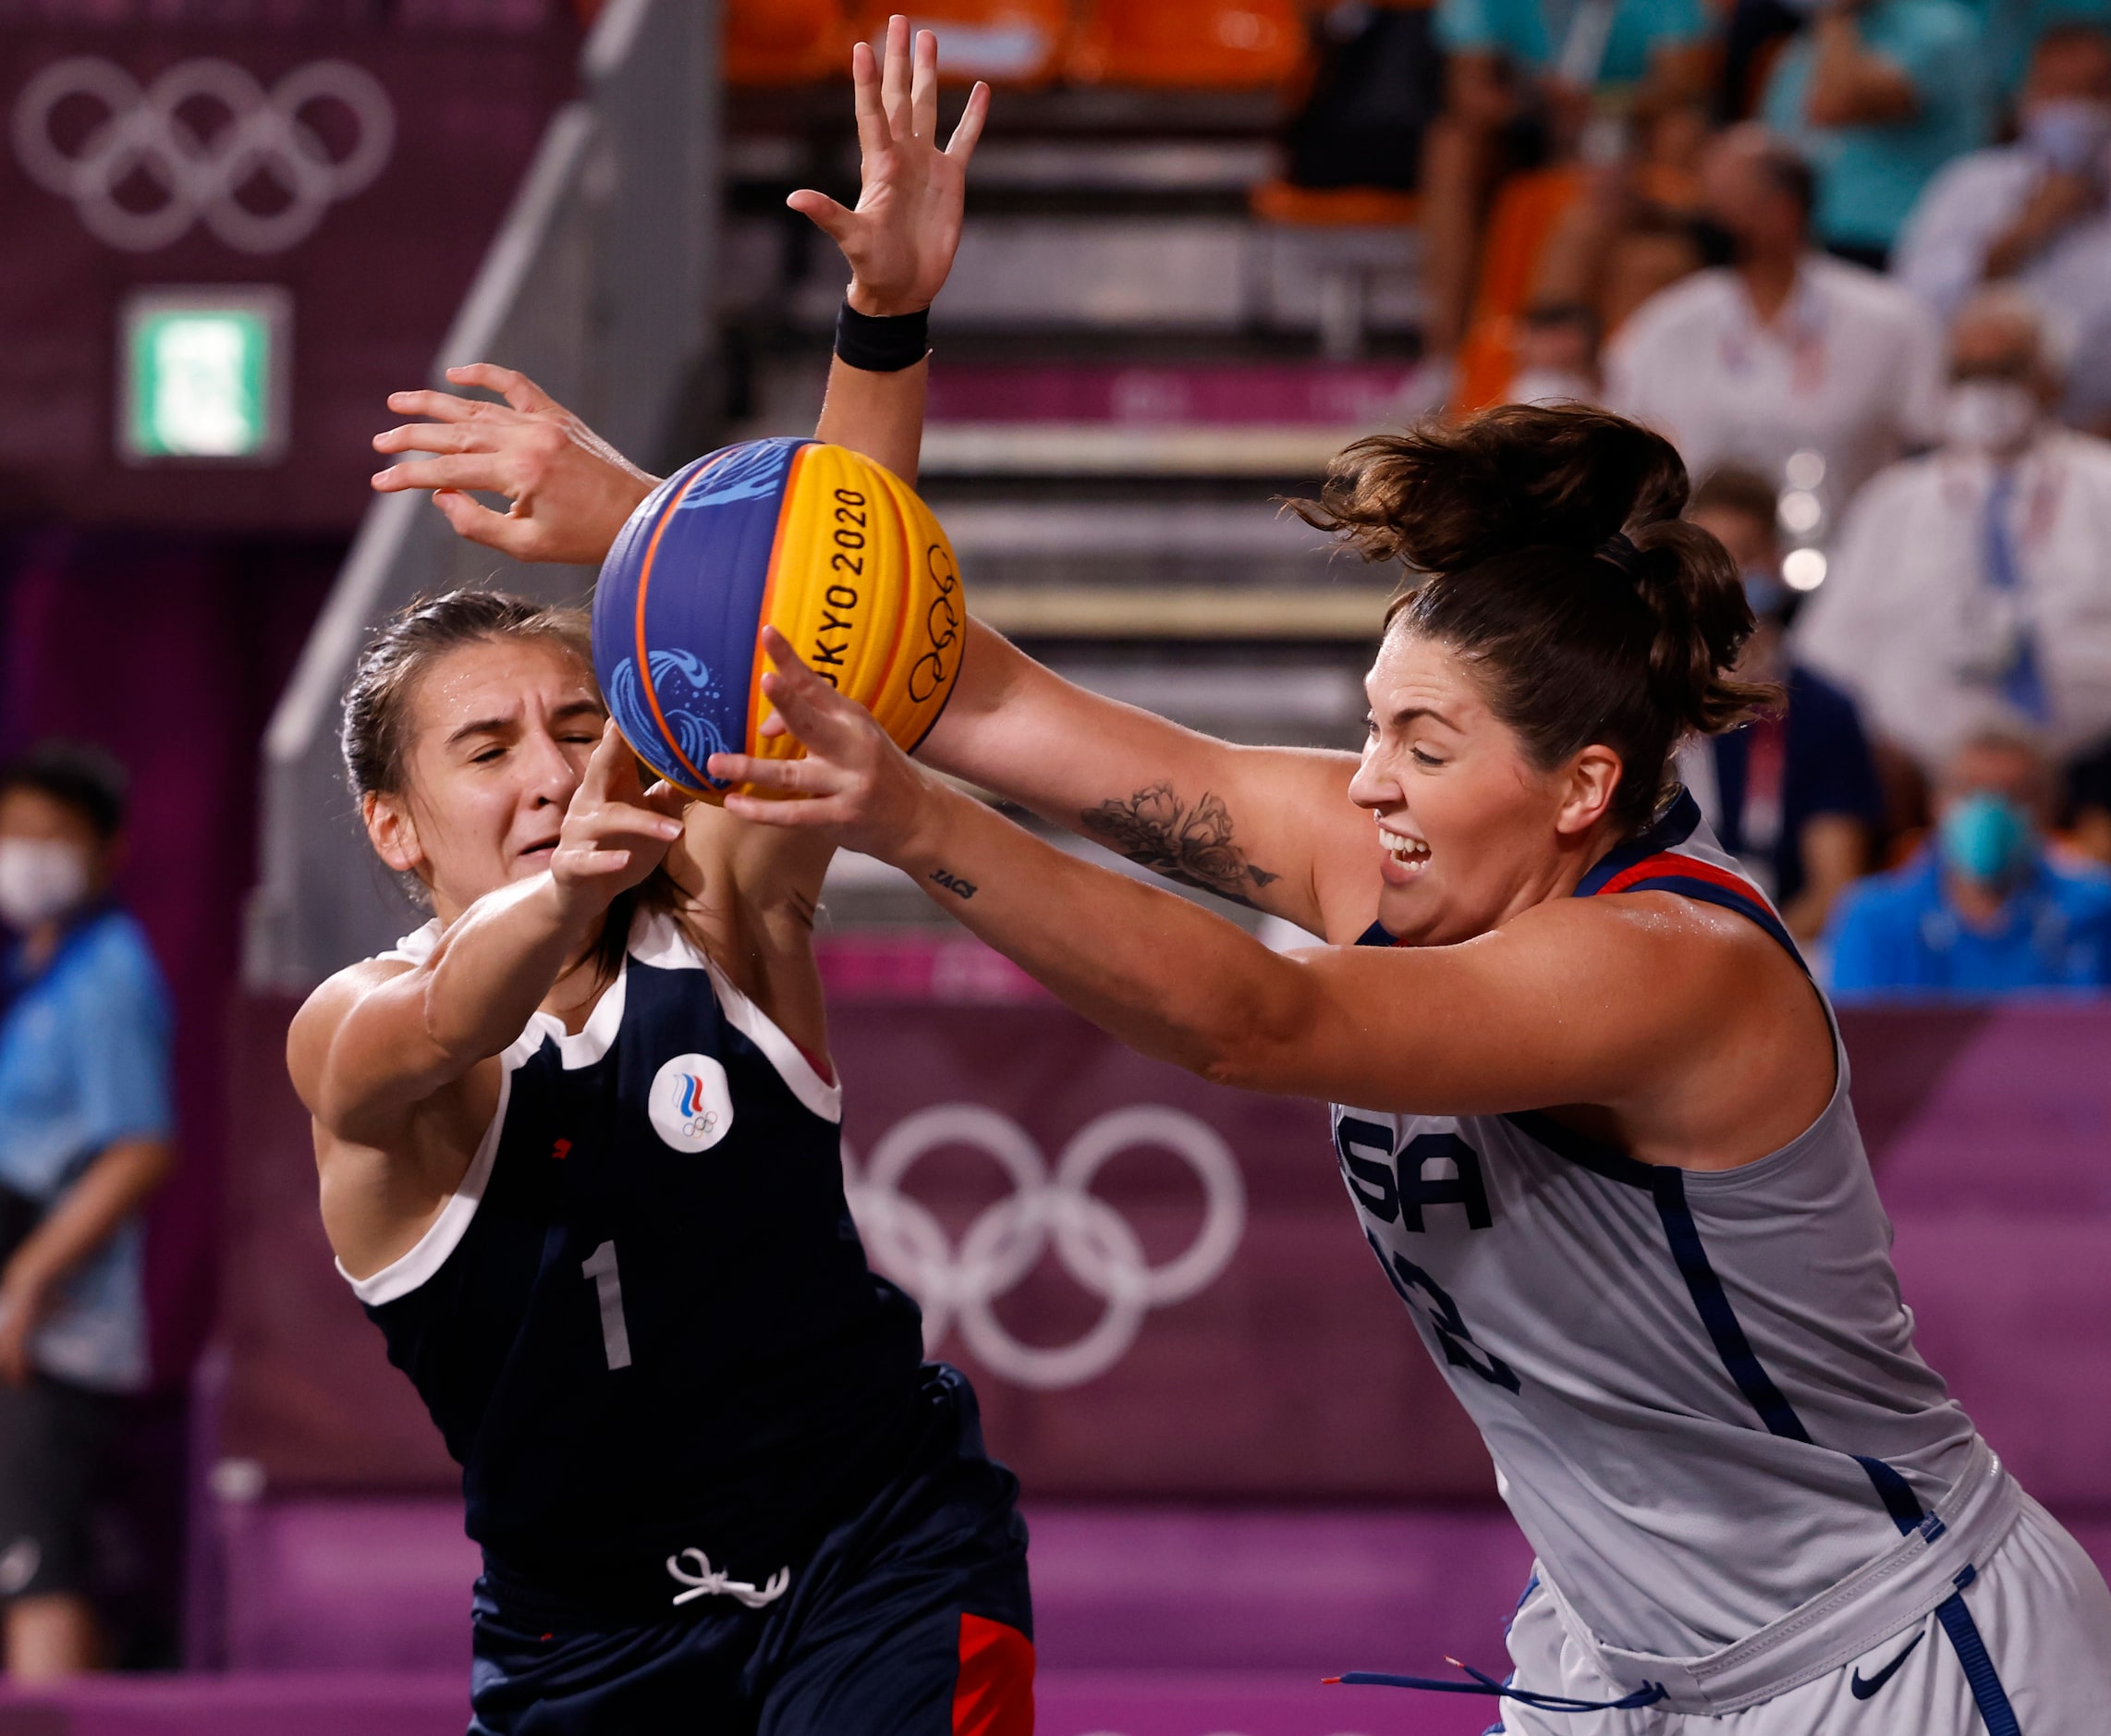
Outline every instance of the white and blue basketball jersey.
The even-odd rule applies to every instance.
[[[1939,1378],[1920,1358],[1889,1255],[1891,1235],[1849,1105],[1847,1058],[1836,1037],[1837,1084],[1824,1112],[1797,1140],[1761,1160],[1724,1172],[1645,1165],[1535,1113],[1451,1118],[1334,1108],[1336,1155],[1369,1247],[1490,1448],[1501,1488],[1571,1627],[1626,1688],[1665,1684],[1672,1706],[1719,1714],[1814,1674],[1943,1605],[2012,1523],[2017,1494]],[[1692,799],[1682,794],[1651,831],[1595,866],[1577,896],[1663,890],[1739,911],[1794,951],[1777,915],[1706,832]]]
[[[514,1577],[669,1603],[671,1559],[706,1559],[734,1595],[775,1595],[783,1572],[894,1473],[919,1416],[921,1351],[919,1310],[902,1291],[870,1271],[846,1204],[840,1161],[840,1092],[666,915],[644,911],[633,922],[620,972],[576,1034],[542,1011],[504,1052],[498,1107],[458,1191],[410,1252],[354,1286],[463,1468],[469,1533]],[[384,956],[421,962],[437,941],[436,923]]]

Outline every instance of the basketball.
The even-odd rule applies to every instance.
[[[805,750],[787,736],[763,737],[762,627],[776,626],[820,677],[867,708],[898,745],[912,751],[943,712],[958,669],[966,615],[953,552],[944,531],[916,494],[885,468],[856,452],[810,438],[764,438],[730,446],[694,461],[666,479],[629,517],[602,566],[593,607],[593,650],[598,677],[617,726],[640,758],[669,783],[715,801],[729,788],[704,770],[710,754],[728,751],[772,758],[799,758]]]

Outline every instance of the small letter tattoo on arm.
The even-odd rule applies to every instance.
[[[972,899],[978,889],[975,884],[942,869],[936,869],[929,875],[930,880],[944,889],[953,893],[964,900]]]
[[[1081,813],[1084,826],[1115,851],[1152,871],[1241,903],[1251,903],[1251,895],[1280,879],[1280,875],[1253,865],[1234,840],[1232,818],[1224,801],[1207,790],[1192,807],[1184,807],[1169,783],[1163,782],[1140,790],[1125,801],[1109,801]]]

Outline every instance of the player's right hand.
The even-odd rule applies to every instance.
[[[430,389],[394,393],[387,401],[392,411],[431,420],[397,426],[373,437],[378,453],[433,453],[377,471],[371,483],[377,493],[427,488],[458,535],[521,560],[598,566],[628,517],[659,480],[636,467],[520,372],[480,362],[445,371],[453,384],[499,392],[503,405]],[[470,490],[498,494],[509,499],[509,511],[499,513],[470,498]]]
[[[684,830],[679,812],[690,798],[663,782],[642,789],[636,756],[613,722],[608,722],[567,808],[549,869],[560,897],[587,914],[598,914],[616,897],[643,881],[657,868]]]
[[[879,318],[928,309],[949,275],[962,229],[967,169],[990,105],[988,86],[977,82],[948,146],[937,144],[937,42],[932,31],[916,31],[912,53],[909,19],[897,14],[888,21],[884,68],[876,66],[871,45],[860,42],[853,49],[855,110],[861,155],[860,197],[855,210],[810,189],[790,194],[787,204],[809,217],[837,242],[853,271],[848,300],[857,312]]]

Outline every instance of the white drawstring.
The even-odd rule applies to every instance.
[[[673,1604],[678,1607],[702,1595],[728,1595],[749,1608],[759,1608],[778,1599],[789,1586],[789,1567],[780,1569],[761,1587],[729,1579],[724,1571],[714,1571],[705,1552],[691,1547],[666,1559],[666,1570],[673,1578],[689,1588],[674,1595]],[[693,1556],[696,1571],[690,1571],[681,1564]]]

